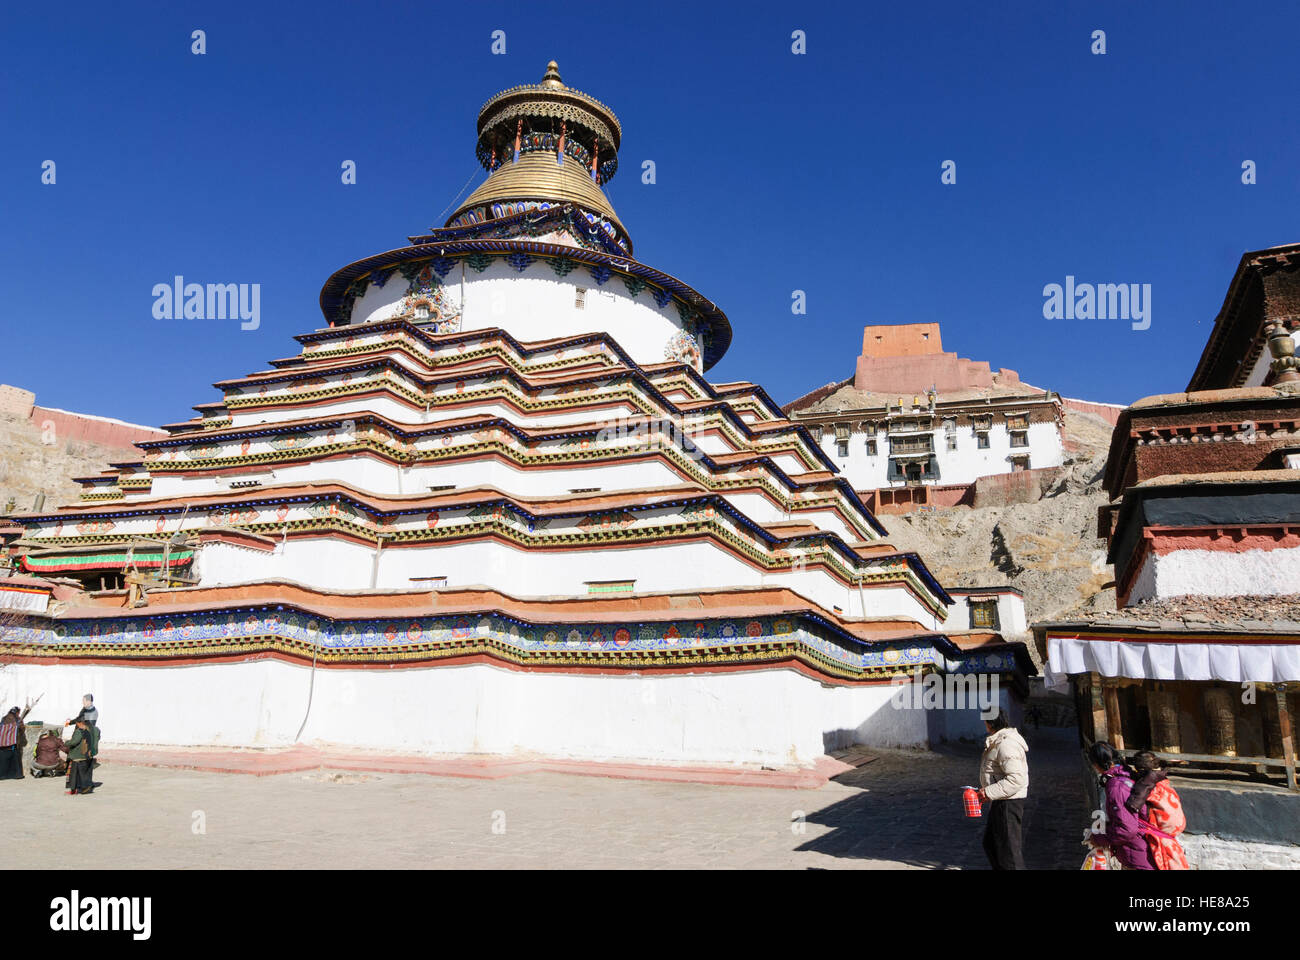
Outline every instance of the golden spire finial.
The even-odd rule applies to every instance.
[[[551,60],[547,65],[546,71],[540,85],[545,87],[560,88],[564,88],[558,69],[557,61]]]

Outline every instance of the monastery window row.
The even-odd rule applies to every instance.
[[[913,433],[931,429],[933,425],[932,421],[916,419],[910,419],[906,420],[892,420],[887,423],[887,433],[891,435],[898,433]]]
[[[936,448],[934,432],[889,438],[891,454],[933,453]],[[1026,429],[1009,433],[1009,444],[1011,448],[1026,449],[1031,445]],[[944,431],[944,449],[949,452],[957,452],[959,444],[956,429]],[[991,449],[991,431],[980,430],[975,433],[976,448],[982,450]],[[846,433],[842,438],[836,439],[836,455],[843,460],[850,456],[850,442]],[[873,436],[867,436],[864,446],[865,454],[870,457],[879,456],[878,440]]]
[[[924,435],[894,438],[890,439],[890,455],[926,453],[932,453],[934,449],[933,435],[929,434]]]

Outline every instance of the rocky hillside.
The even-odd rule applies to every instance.
[[[38,425],[27,419],[0,415],[0,515],[12,497],[15,502],[14,511],[27,511],[32,508],[35,496],[41,492],[46,493],[46,507],[76,501],[82,489],[70,478],[99,474],[109,462],[139,459],[140,451],[128,448],[110,447],[90,442],[56,439],[51,443],[45,443]]]
[[[1006,583],[1023,591],[1029,621],[1053,618],[1075,609],[1114,610],[1113,570],[1105,562],[1105,542],[1096,537],[1097,508],[1107,500],[1101,486],[1111,426],[1092,414],[1070,411],[1065,414],[1066,439],[1077,449],[1036,502],[978,509],[959,507],[927,513],[880,517],[898,549],[918,551],[942,583],[953,586],[985,586]]]

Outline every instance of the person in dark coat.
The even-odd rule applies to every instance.
[[[33,772],[35,776],[55,775],[65,772],[65,762],[59,754],[65,745],[58,732],[48,728],[38,738],[32,763]]]
[[[19,735],[22,729],[22,725],[18,717],[18,710],[16,706],[0,719],[0,779],[13,779],[21,776],[21,759],[18,744]]]
[[[94,730],[96,735],[93,740],[91,751],[91,768],[98,766],[97,756],[98,752],[98,720],[99,712],[94,703],[93,694],[88,693],[83,696],[83,705],[76,717],[68,721],[65,725],[71,725],[82,719],[87,720]]]
[[[93,793],[93,783],[91,777],[91,754],[90,750],[93,737],[93,728],[85,719],[76,720],[74,733],[63,748],[68,757],[68,795],[89,794]]]

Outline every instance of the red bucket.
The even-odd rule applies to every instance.
[[[982,816],[982,808],[977,788],[970,786],[966,786],[963,791],[963,801],[965,816],[969,818],[978,818]]]

